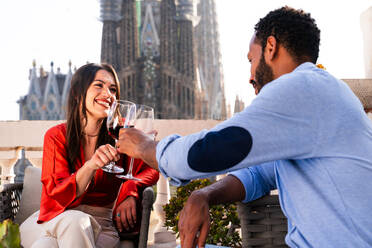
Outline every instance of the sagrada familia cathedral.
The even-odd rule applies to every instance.
[[[167,119],[213,119],[222,120],[227,118],[229,114],[226,105],[216,11],[215,0],[104,0],[100,0],[102,25],[101,62],[106,62],[112,64],[118,72],[121,88],[121,98],[148,105],[155,107],[156,118]],[[35,63],[30,71],[30,85],[28,94],[19,100],[20,108],[20,119],[37,120],[50,120],[65,119],[65,109],[70,82],[73,72],[70,64],[68,74],[62,74],[58,69],[55,73],[52,62],[51,69],[48,73],[41,67],[37,69]]]

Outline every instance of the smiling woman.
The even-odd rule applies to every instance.
[[[118,90],[119,86],[118,81],[116,77],[113,73],[106,70],[100,69],[102,70],[98,70],[92,83],[89,87],[86,94],[86,99],[85,103],[86,103],[87,114],[93,118],[97,118],[101,119],[107,117],[107,113],[113,101],[118,97],[117,93],[119,92]]]
[[[151,185],[155,184],[158,178],[158,173],[139,160],[134,161],[136,170],[132,173],[143,181],[123,181],[112,174],[104,172],[101,168],[110,162],[117,161],[118,165],[127,170],[129,166],[129,160],[126,155],[120,155],[114,147],[114,140],[109,135],[105,124],[110,106],[119,98],[119,83],[115,70],[109,64],[86,64],[78,69],[72,78],[67,107],[67,122],[53,127],[46,132],[44,139],[42,172],[41,181],[43,182],[40,210],[29,217],[20,227],[22,244],[23,247],[55,247],[54,244],[58,243],[59,247],[117,247],[119,240],[118,232],[138,232],[141,221],[139,215],[140,201],[138,192]],[[65,224],[69,226],[68,231],[64,231]],[[52,238],[48,233],[54,234]],[[85,223],[90,223],[88,228]]]
[[[88,64],[79,68],[75,73],[71,81],[71,86],[67,106],[67,119],[66,132],[67,142],[71,145],[67,147],[67,154],[71,172],[75,172],[75,168],[71,167],[79,156],[79,153],[76,149],[81,142],[83,132],[90,135],[101,134],[98,138],[97,145],[111,143],[113,146],[113,142],[106,130],[105,125],[102,124],[107,116],[107,112],[111,102],[119,98],[120,87],[116,72],[110,65],[104,64],[100,65],[94,64]]]

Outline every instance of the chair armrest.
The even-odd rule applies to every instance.
[[[282,211],[281,210],[278,195],[268,195],[248,203],[238,203],[237,206],[241,227],[242,237],[242,247],[286,247],[284,238],[287,233],[287,220]]]
[[[20,200],[22,192],[23,187],[23,183],[9,183],[11,184],[0,185],[0,221],[2,221],[6,219],[10,219],[14,220],[15,217],[18,212],[20,204]]]
[[[120,233],[119,234],[121,240],[128,240],[132,241],[135,247],[144,248],[148,247],[147,246],[148,236],[150,220],[150,216],[152,208],[152,206],[155,200],[154,193],[152,187],[146,187],[142,193],[142,210],[141,215],[142,215],[140,228],[139,233],[137,232],[128,233],[124,232]],[[121,244],[120,248],[121,247],[125,247],[125,244]]]
[[[155,200],[154,192],[152,187],[146,187],[144,191],[143,190],[142,205],[142,217],[140,231],[139,242],[138,247],[141,248],[146,248],[147,246],[149,228],[150,220],[150,216],[153,204]]]

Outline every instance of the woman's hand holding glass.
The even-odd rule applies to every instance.
[[[108,163],[117,161],[120,159],[120,155],[117,151],[115,147],[111,146],[110,144],[106,144],[99,147],[95,152],[89,161],[87,161],[87,165],[92,169],[96,170],[101,168],[107,165]]]

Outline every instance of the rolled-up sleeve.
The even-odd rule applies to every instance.
[[[245,189],[245,198],[242,202],[249,202],[259,198],[267,194],[272,190],[277,189],[275,178],[275,171],[274,162],[270,163],[266,163],[264,164],[241,169],[228,174],[234,176],[241,181]]]
[[[168,145],[172,143],[175,140],[181,137],[180,135],[175,134],[166,137],[159,142],[156,149],[157,150],[156,154],[156,158],[158,162],[159,166],[159,170],[164,177],[169,178],[170,178],[170,183],[175,186],[179,186],[184,185],[190,182],[190,180],[184,180],[174,177],[169,177],[165,169],[163,168],[169,168],[168,163],[166,156],[163,156],[166,149],[167,149]]]

